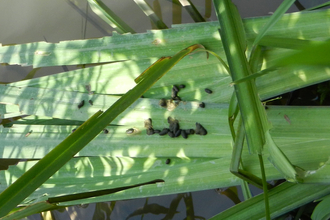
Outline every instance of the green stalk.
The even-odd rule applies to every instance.
[[[109,8],[100,0],[87,0],[93,12],[96,14],[107,23],[112,27],[119,33],[121,34],[128,33],[136,33],[134,30],[121,19]]]
[[[250,68],[244,53],[246,49],[246,40],[241,19],[234,5],[228,0],[214,0],[215,6],[221,29],[220,28],[220,33],[233,81],[249,76],[251,73]],[[251,81],[246,82],[235,85],[235,90],[239,105],[246,134],[247,134],[247,141],[249,149],[251,153],[262,153],[262,148],[265,142],[264,133],[264,126],[259,116],[262,112],[262,107],[257,95],[255,84]]]
[[[270,216],[269,202],[268,191],[267,185],[268,183],[266,181],[266,176],[264,166],[263,159],[261,154],[258,155],[261,170],[262,178],[263,187],[264,195],[265,207],[265,211],[266,219],[269,220],[271,219]]]

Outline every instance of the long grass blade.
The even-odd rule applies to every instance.
[[[242,25],[238,25],[240,17],[234,5],[229,1],[214,1],[216,8],[217,14],[221,27],[220,32],[229,66],[234,81],[238,79],[251,75],[251,71],[244,53],[246,46],[246,41],[243,34]],[[235,90],[247,136],[247,141],[249,148],[252,153],[262,153],[262,146],[265,144],[264,133],[265,126],[259,116],[262,112],[262,107],[256,92],[256,86],[250,81],[235,85]]]
[[[134,0],[135,2],[145,14],[153,23],[156,27],[158,29],[165,29],[169,28],[167,26],[162,20],[154,11],[148,3],[144,0]]]
[[[259,42],[265,35],[270,28],[276,23],[291,6],[295,1],[296,0],[284,0],[267,22],[264,26],[260,31],[254,41],[252,45],[253,47],[257,45]]]
[[[275,188],[269,191],[269,198],[270,204],[271,218],[275,218],[292,210],[301,206],[330,193],[330,187],[327,185],[303,184],[295,184],[286,182]],[[265,218],[264,208],[264,204],[263,195],[261,194],[239,204],[217,215],[210,218],[211,220],[236,219],[261,219]]]
[[[206,21],[203,17],[199,12],[192,2],[189,0],[178,0],[184,9],[186,9],[189,14],[195,22],[204,22]]]
[[[94,13],[98,15],[101,18],[108,24],[112,27],[119,33],[123,34],[126,33],[137,33],[121,19],[110,9],[100,0],[88,0],[88,2],[90,6]]]

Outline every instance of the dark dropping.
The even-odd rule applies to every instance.
[[[155,134],[154,129],[152,128],[148,128],[147,131],[147,135],[151,135]]]
[[[134,129],[133,128],[129,128],[131,129],[126,130],[126,134],[133,134],[134,133]]]
[[[207,133],[206,129],[199,123],[196,122],[196,125],[195,134],[204,135],[208,134]]]
[[[175,137],[176,137],[180,136],[181,132],[181,129],[177,130],[175,133]]]
[[[171,138],[174,138],[175,136],[175,134],[171,131],[169,131],[168,134]]]
[[[185,139],[189,138],[188,137],[187,132],[186,134],[185,130],[181,130],[181,136]]]
[[[166,135],[169,131],[169,129],[168,128],[164,128],[159,134],[161,136]]]
[[[78,109],[79,109],[84,106],[84,102],[85,103],[83,99],[78,105]]]
[[[202,101],[199,105],[200,108],[205,108],[205,103],[203,102]]]
[[[212,94],[213,93],[212,90],[211,90],[207,88],[205,88],[205,92],[209,94]]]
[[[195,132],[195,130],[193,129],[187,129],[185,130],[186,134],[190,135],[188,134],[194,134]]]
[[[152,120],[153,119],[149,118],[145,120],[144,123],[144,127],[148,129],[151,128],[152,128]]]
[[[168,107],[167,106],[167,103],[166,99],[162,99],[159,101],[159,105],[164,108]]]

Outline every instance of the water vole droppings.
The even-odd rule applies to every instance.
[[[126,134],[133,134],[134,133],[134,129],[133,128],[129,128],[131,129],[126,130]]]
[[[84,102],[85,103],[83,99],[78,105],[78,109],[79,109],[84,106]]]
[[[208,134],[207,133],[206,129],[199,123],[196,122],[196,125],[195,134],[204,135]]]
[[[164,128],[159,134],[161,136],[166,135],[169,131],[169,129],[168,128]]]
[[[152,128],[148,128],[147,131],[147,135],[151,135],[155,134],[154,129]]]
[[[152,128],[152,120],[153,119],[149,118],[145,120],[144,122],[144,126],[147,130],[148,129]]]
[[[205,88],[205,92],[209,94],[212,94],[213,92],[213,91],[207,88]]]
[[[168,107],[167,106],[167,100],[163,98],[163,100],[162,98],[159,102],[159,105],[164,108]]]
[[[186,134],[185,130],[181,130],[181,136],[185,139],[189,138],[188,137],[187,132]]]

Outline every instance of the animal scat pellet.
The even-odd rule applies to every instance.
[[[212,94],[213,93],[212,90],[211,90],[207,88],[205,88],[205,92],[209,94]]]
[[[147,131],[147,135],[151,135],[155,134],[154,129],[152,128],[148,128]]]
[[[196,125],[195,134],[204,135],[208,134],[207,133],[206,129],[199,123],[196,122]]]
[[[173,100],[175,97],[177,97],[178,91],[177,91],[173,89],[172,90],[171,96]]]
[[[90,105],[93,105],[93,101],[91,100],[88,101]]]
[[[181,129],[178,129],[175,133],[175,137],[176,137],[180,136],[181,132]]]
[[[169,129],[171,131],[175,134],[177,131],[178,130],[180,129],[179,125],[178,120],[171,118],[173,117],[168,117]]]
[[[178,96],[177,96],[172,99],[175,101],[181,101],[181,98]]]
[[[149,118],[145,120],[144,123],[144,127],[148,129],[151,128],[152,128],[152,120],[153,119]]]
[[[180,88],[184,88],[187,87],[183,84],[180,84],[179,87]]]
[[[131,129],[126,130],[126,134],[133,134],[134,133],[134,129],[133,128],[129,128]]]
[[[79,109],[84,106],[84,102],[85,103],[83,99],[78,105],[78,109]]]
[[[187,129],[185,130],[186,134],[190,135],[188,134],[194,134],[195,132],[195,130],[193,129]]]
[[[185,139],[189,138],[188,137],[187,132],[186,134],[185,130],[181,130],[181,136]]]
[[[202,101],[199,105],[200,108],[205,108],[205,103],[203,102]]]
[[[179,92],[179,88],[177,86],[173,85],[172,89],[176,91],[177,92]]]
[[[171,131],[169,131],[168,134],[171,138],[174,138],[175,136],[175,134]]]
[[[108,134],[110,132],[106,129],[104,129],[103,132],[104,134]]]
[[[170,159],[166,159],[165,164],[168,164],[166,165],[170,164],[171,160]]]
[[[168,128],[164,128],[159,134],[161,136],[166,135],[169,131],[169,129]]]
[[[159,105],[164,108],[168,107],[167,106],[167,102],[166,99],[162,98],[164,99],[162,99],[159,101]]]

